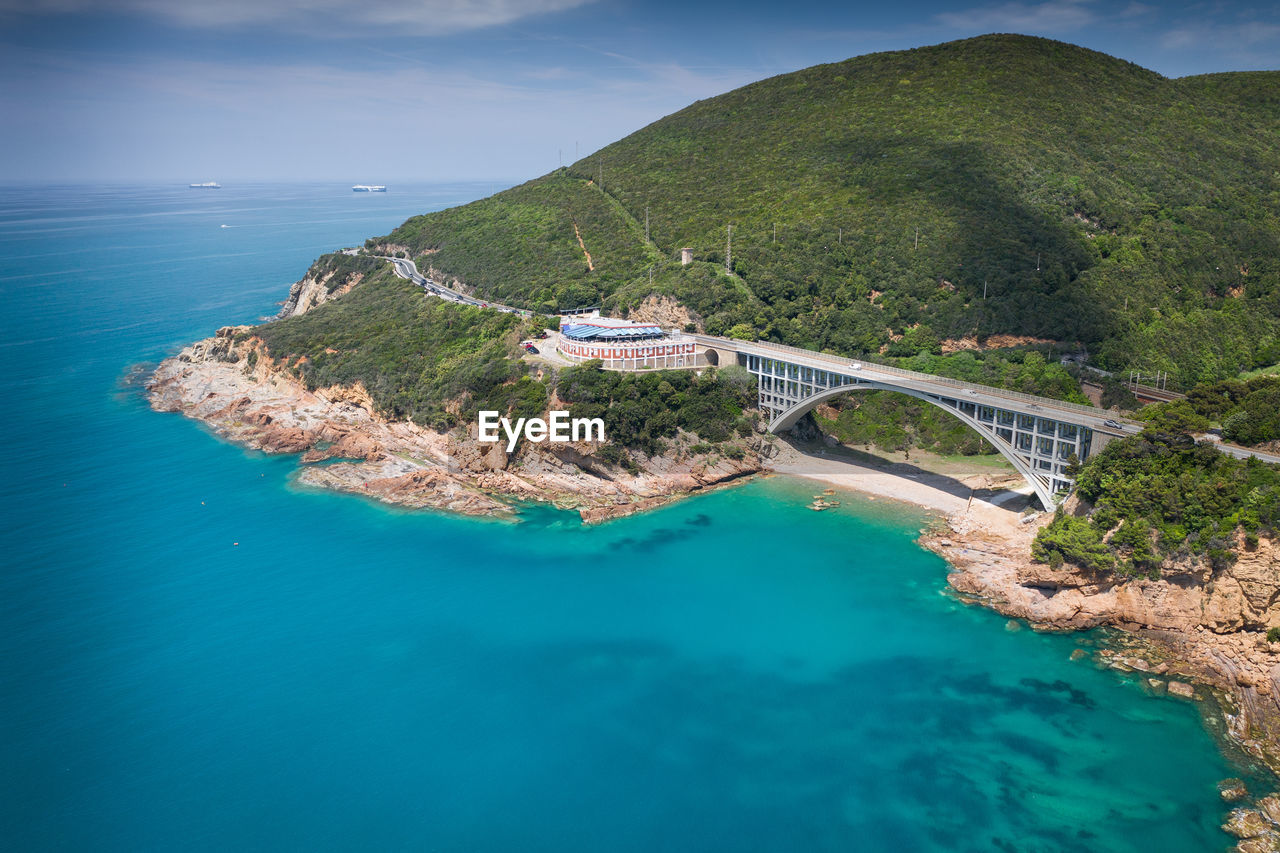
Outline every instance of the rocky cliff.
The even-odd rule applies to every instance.
[[[686,307],[670,296],[650,294],[628,313],[627,317],[634,322],[655,323],[666,329],[684,330],[690,324],[700,331],[703,327],[701,320]]]
[[[292,285],[288,297],[283,303],[276,319],[283,319],[301,315],[323,303],[339,297],[350,291],[364,276],[364,272],[355,272],[344,275],[335,271],[328,271],[313,267],[305,277]]]

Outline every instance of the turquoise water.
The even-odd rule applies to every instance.
[[[820,515],[802,508],[815,487],[787,479],[757,482],[588,530],[566,513],[533,509],[517,524],[398,512],[294,485],[294,461],[247,452],[214,439],[193,421],[149,411],[128,371],[223,325],[268,315],[317,253],[385,232],[410,214],[478,197],[491,186],[394,187],[387,195],[353,194],[345,187],[258,185],[203,192],[161,187],[7,188],[0,196],[1,368],[5,404],[4,553],[0,598],[0,847],[16,850],[1047,850],[1213,850],[1227,847],[1215,782],[1243,771],[1223,758],[1191,705],[1145,696],[1137,686],[1068,657],[1083,639],[1007,630],[1003,619],[945,596],[943,562],[912,544],[921,519],[859,500]]]

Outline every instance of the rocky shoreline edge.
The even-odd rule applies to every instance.
[[[949,565],[948,583],[960,600],[984,606],[1043,631],[1071,632],[1102,627],[1116,629],[1094,653],[1077,648],[1078,657],[1092,656],[1097,665],[1133,674],[1150,694],[1203,703],[1207,719],[1220,714],[1223,726],[1218,733],[1274,775],[1280,775],[1280,645],[1267,640],[1267,615],[1280,597],[1280,543],[1261,537],[1253,548],[1237,542],[1240,557],[1230,568],[1217,572],[1198,562],[1166,565],[1159,580],[1093,574],[1068,565],[1058,570],[1031,560],[1030,547],[1036,531],[1051,518],[1046,514],[1033,522],[996,525],[959,511],[920,535],[919,544],[943,557]],[[1224,780],[1219,790],[1225,802],[1238,803],[1223,828],[1240,840],[1236,849],[1250,853],[1280,850],[1280,795],[1272,793],[1244,805],[1249,794],[1238,780]],[[1072,512],[1074,499],[1064,509]]]
[[[150,406],[157,411],[177,412],[205,423],[223,438],[263,452],[298,454],[301,465],[298,481],[304,485],[341,491],[404,507],[441,509],[473,516],[513,517],[520,502],[539,501],[579,512],[584,522],[593,523],[656,507],[675,498],[750,477],[762,470],[758,449],[749,445],[738,459],[710,450],[692,434],[681,434],[667,451],[652,457],[633,452],[630,470],[601,458],[598,445],[585,442],[561,444],[521,444],[510,454],[503,443],[480,443],[474,429],[440,432],[403,421],[390,421],[378,415],[371,397],[362,386],[306,389],[290,370],[299,366],[270,356],[248,326],[226,327],[161,362],[144,382]]]

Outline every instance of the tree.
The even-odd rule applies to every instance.
[[[1205,432],[1210,426],[1208,419],[1196,411],[1188,400],[1177,400],[1172,402],[1152,405],[1138,413],[1137,417],[1147,423],[1146,431],[1179,434]]]

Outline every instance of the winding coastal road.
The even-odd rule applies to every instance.
[[[380,256],[392,263],[396,275],[416,283],[429,293],[452,302],[524,316],[532,316],[532,312],[493,302],[483,301],[447,287],[420,273],[412,260],[387,256]]]
[[[1223,442],[1218,436],[1211,434],[1199,434],[1195,436],[1200,440],[1206,440],[1215,444],[1220,451],[1236,458],[1241,459],[1252,457],[1271,464],[1280,465],[1280,455],[1268,453]]]

